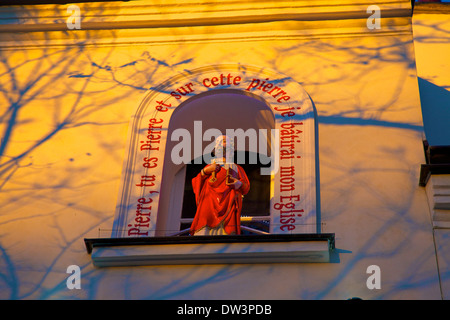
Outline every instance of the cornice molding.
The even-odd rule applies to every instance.
[[[308,21],[366,19],[371,15],[367,11],[369,5],[377,5],[380,9],[381,18],[407,17],[412,15],[412,8],[409,0],[383,1],[366,2],[351,0],[336,1],[330,5],[328,1],[242,1],[215,1],[185,2],[165,1],[145,0],[143,1],[80,3],[76,4],[80,9],[82,21],[82,30],[102,30],[148,28],[163,28],[224,25],[254,23],[262,23],[278,21]],[[0,7],[0,32],[36,32],[67,31],[66,19],[71,15],[67,11],[70,4],[64,5],[37,5]]]
[[[369,29],[366,24],[373,11],[368,12],[369,4],[352,0],[337,1],[331,6],[328,1],[240,1],[185,2],[181,4],[174,2],[146,1],[87,3],[79,3],[81,20],[79,29],[69,29],[67,22],[72,11],[66,12],[70,5],[49,5],[0,7],[0,46],[4,49],[50,47],[54,46],[129,45],[143,44],[152,46],[157,45],[207,42],[208,43],[219,42],[275,40],[297,40],[319,38],[412,35],[410,0],[378,1],[370,4],[379,6],[382,29]]]
[[[426,140],[424,142],[424,149],[426,164],[421,165],[421,176],[419,185],[424,186],[426,191],[433,227],[438,228],[450,228],[450,146],[430,146]]]

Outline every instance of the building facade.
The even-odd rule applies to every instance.
[[[365,4],[357,1],[215,1],[187,2],[134,1],[0,7],[1,103],[1,151],[0,290],[1,299],[247,299],[343,300],[355,297],[363,299],[446,299],[450,298],[448,228],[450,178],[448,174],[449,110],[448,43],[450,27],[446,5],[411,4],[409,0],[378,1]],[[235,149],[256,161],[247,167],[251,193],[244,196],[240,235],[195,237],[185,234],[195,212],[191,179],[210,159],[212,137],[229,129],[246,131],[246,142]]]

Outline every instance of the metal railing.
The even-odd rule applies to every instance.
[[[245,223],[259,221],[270,221],[270,216],[241,216],[240,221],[242,222],[240,223]],[[241,225],[240,227],[242,231],[243,230],[253,233],[263,235],[267,235],[271,233],[269,233],[264,231]],[[186,234],[190,233],[189,232],[190,228],[186,228],[168,236],[178,236]],[[182,218],[181,220],[180,218],[180,223],[192,223],[193,219],[194,218]]]

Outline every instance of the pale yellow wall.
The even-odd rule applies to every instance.
[[[345,299],[356,296],[366,299],[440,299],[431,227],[424,189],[418,186],[420,165],[424,160],[422,148],[422,121],[409,17],[383,19],[381,31],[368,32],[365,18],[330,21],[275,21],[252,24],[143,29],[60,31],[30,34],[1,34],[1,132],[12,126],[1,162],[2,178],[0,198],[0,243],[3,253],[0,267],[7,280],[0,280],[0,298],[5,299],[107,298],[224,299]],[[83,239],[108,235],[112,225],[125,148],[129,118],[147,90],[181,71],[218,63],[240,63],[270,68],[291,77],[302,85],[317,107],[319,128],[320,188],[322,231],[336,234],[336,251],[330,264],[185,266],[95,269],[85,249]],[[66,289],[66,267],[73,264],[82,267],[82,290]],[[382,290],[368,290],[366,268],[373,264],[380,266],[382,273]],[[227,4],[217,4],[207,9],[223,15]],[[406,8],[409,1],[393,2],[388,5]]]

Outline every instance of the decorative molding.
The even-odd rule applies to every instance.
[[[434,227],[450,228],[450,146],[430,146],[427,141],[424,141],[424,148],[426,163],[421,166],[420,180],[419,185],[424,186],[426,191],[432,220]]]
[[[80,9],[83,22],[88,24],[83,28],[120,28],[122,22],[129,22],[121,27],[150,27],[183,26],[213,24],[256,23],[272,21],[299,20],[305,21],[318,20],[365,19],[370,15],[367,11],[368,6],[375,5],[379,7],[381,12],[381,17],[404,17],[412,15],[412,8],[410,0],[395,0],[373,1],[366,3],[356,0],[324,1],[319,0],[251,1],[238,1],[232,0],[212,1],[206,0],[181,2],[174,0],[162,1],[148,0],[124,2],[107,1],[75,3]],[[36,31],[40,28],[54,30],[60,28],[66,29],[65,21],[69,15],[66,9],[74,3],[61,4],[6,6],[0,7],[0,18],[3,22],[0,26],[0,30],[8,31],[7,27],[24,27],[23,31]]]
[[[418,3],[414,3],[414,14],[450,14],[450,4],[448,3],[442,3],[422,2],[416,2]]]
[[[368,4],[353,0],[341,0],[332,4],[321,1],[216,1],[185,2],[181,5],[177,2],[159,2],[146,0],[145,1],[117,2],[79,3],[82,28],[69,30],[67,26],[67,20],[71,15],[67,11],[69,5],[48,5],[0,7],[0,44],[1,48],[48,46],[87,45],[144,43],[157,44],[192,41],[223,42],[236,40],[285,39],[312,37],[371,36],[396,34],[400,33],[411,34],[410,22],[412,13],[411,2],[406,0],[378,1]],[[378,5],[382,24],[390,27],[371,30],[367,28],[366,22],[370,14],[366,12],[369,5]]]
[[[426,186],[428,181],[432,175],[443,174],[450,174],[450,146],[433,146],[429,145],[428,141],[424,139],[423,144],[426,163],[421,165],[421,169],[420,173],[419,184],[421,186]]]
[[[450,174],[441,174],[439,175],[431,175],[431,176],[425,188],[426,190],[429,205],[432,216],[433,225],[436,227],[450,227]]]
[[[317,198],[316,113],[312,100],[300,84],[289,77],[264,67],[236,64],[218,64],[191,69],[165,80],[147,92],[130,120],[129,131],[120,187],[113,228],[112,237],[155,236],[168,236],[179,229],[179,220],[181,216],[181,206],[176,205],[179,200],[162,195],[177,194],[173,188],[179,185],[175,178],[186,162],[173,162],[172,153],[177,142],[172,137],[175,126],[170,124],[181,119],[190,119],[188,123],[178,122],[193,139],[192,149],[188,153],[188,161],[203,157],[203,151],[210,142],[203,139],[203,132],[212,128],[224,133],[228,130],[238,129],[232,114],[214,119],[197,115],[192,119],[182,110],[194,108],[204,108],[208,105],[200,102],[206,97],[222,110],[232,109],[218,102],[231,94],[237,97],[233,104],[241,106],[240,117],[250,110],[248,99],[261,102],[273,121],[273,124],[261,118],[259,123],[252,123],[252,130],[271,130],[266,135],[273,141],[285,141],[271,147],[271,165],[264,174],[271,176],[270,233],[282,234],[297,233],[311,233],[319,231]],[[227,76],[238,81],[210,84],[211,79],[226,79]],[[236,151],[264,152],[262,150],[251,150],[250,145],[237,147]],[[150,217],[145,223],[140,223],[142,212]],[[152,165],[144,165],[142,159],[153,159]],[[194,127],[195,120],[206,121],[199,127]],[[268,89],[262,89],[266,83]],[[151,205],[143,206],[144,202]],[[249,113],[248,117],[256,115]]]
[[[334,234],[298,234],[294,235],[268,235],[260,236],[256,235],[246,236],[200,236],[117,238],[85,239],[86,248],[92,259],[94,266],[100,267],[158,265],[186,265],[209,264],[226,264],[287,263],[322,263],[330,262],[330,253],[335,247],[334,242],[335,238]]]

